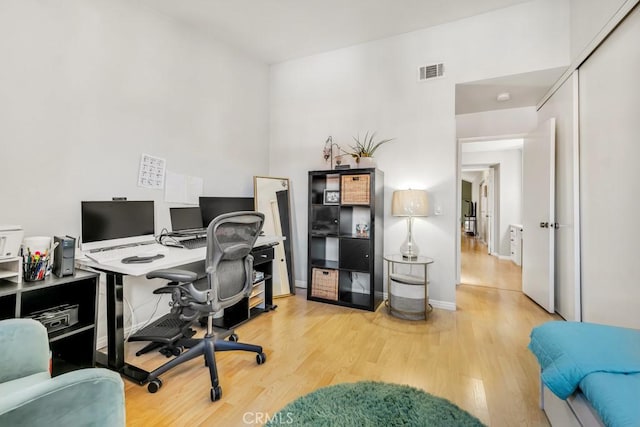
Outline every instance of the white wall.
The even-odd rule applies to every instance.
[[[156,231],[169,225],[168,207],[161,191],[138,188],[136,184],[140,154],[145,153],[166,158],[168,170],[204,178],[206,195],[252,196],[252,175],[265,175],[268,170],[268,67],[210,39],[189,27],[127,1],[101,0],[3,0],[0,4],[0,136],[0,198],[2,204],[0,224],[22,224],[27,235],[80,234],[80,200],[109,200],[113,196],[124,196],[134,200],[156,200]],[[156,302],[148,296],[158,284],[139,279],[135,286],[125,286],[125,296],[133,305],[139,320],[146,320]]]
[[[459,139],[468,138],[493,137],[507,135],[521,135],[529,132],[536,128],[537,120],[537,109],[533,106],[518,108],[488,111],[476,113],[462,114],[456,116],[456,134]]]
[[[430,194],[432,208],[441,207],[443,215],[429,217],[416,222],[416,240],[423,252],[436,260],[431,270],[431,298],[451,307],[455,301],[457,211],[456,207],[457,163],[455,113],[455,84],[565,65],[569,57],[568,1],[540,0],[431,28],[271,66],[270,175],[291,177],[296,219],[296,277],[301,281],[306,279],[306,221],[307,209],[307,171],[328,168],[322,159],[322,147],[328,134],[343,147],[350,144],[352,136],[370,130],[378,131],[380,137],[395,137],[395,141],[383,147],[377,155],[379,168],[385,172],[385,252],[396,252],[404,237],[404,223],[388,214],[392,190],[407,187],[426,189]],[[418,66],[444,61],[446,77],[421,84],[416,81]]]
[[[575,59],[599,32],[620,7],[627,1],[625,0],[570,0],[571,19],[570,23],[571,35],[571,60]]]
[[[559,89],[542,107],[539,111],[539,122],[542,123],[552,117],[556,118],[555,181],[555,215],[556,221],[563,226],[555,230],[555,307],[557,312],[567,320],[578,320],[579,313],[576,309],[576,259],[576,235],[577,230],[575,218],[574,189],[574,134],[577,130],[574,125],[574,98],[575,94],[573,78],[569,78]]]
[[[518,149],[509,150],[476,152],[462,152],[461,165],[466,166],[500,165],[500,173],[495,184],[498,200],[499,212],[493,212],[498,218],[497,243],[496,248],[497,255],[504,257],[510,257],[510,243],[509,224],[522,224],[522,150]]]

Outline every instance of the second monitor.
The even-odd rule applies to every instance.
[[[170,209],[170,215],[172,230],[174,232],[201,232],[204,230],[202,214],[200,207],[175,207]]]
[[[206,227],[213,219],[222,214],[239,211],[254,211],[254,197],[203,197],[205,196],[199,198],[200,211],[201,211],[203,226]]]

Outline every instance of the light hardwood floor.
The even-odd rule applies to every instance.
[[[461,285],[457,288],[457,312],[434,309],[428,321],[405,321],[388,316],[383,304],[375,313],[307,301],[305,290],[300,290],[296,296],[278,299],[278,310],[260,316],[236,329],[241,341],[261,344],[269,358],[264,365],[257,366],[254,354],[237,352],[219,353],[217,359],[223,394],[221,401],[213,403],[209,400],[210,381],[202,360],[193,360],[163,375],[164,386],[155,394],[149,394],[146,389],[125,380],[127,423],[131,426],[231,426],[253,425],[256,419],[272,415],[289,402],[320,387],[337,383],[370,380],[407,384],[450,400],[492,426],[548,426],[545,416],[538,406],[538,366],[533,356],[526,348],[531,328],[553,318],[520,293],[484,287]],[[133,354],[140,345],[128,345],[128,360],[148,369],[159,365],[166,359],[157,353],[136,358]]]
[[[461,284],[476,285],[508,290],[521,291],[522,287],[522,272],[520,267],[510,260],[502,260],[495,256],[488,255],[487,246],[478,239],[462,233],[461,240]]]

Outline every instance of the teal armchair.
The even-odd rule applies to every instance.
[[[43,325],[33,319],[11,319],[0,321],[0,426],[125,426],[124,382],[117,373],[105,369],[95,368],[81,369],[51,378],[49,371],[49,345],[47,331]]]

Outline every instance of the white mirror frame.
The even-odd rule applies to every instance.
[[[292,227],[292,219],[290,183],[288,178],[254,176],[254,200],[255,210],[265,215],[265,221],[263,229],[266,235],[274,235],[284,237],[284,242],[274,247],[275,252],[273,274],[273,298],[295,294],[295,279],[293,259],[293,241],[291,237]]]

